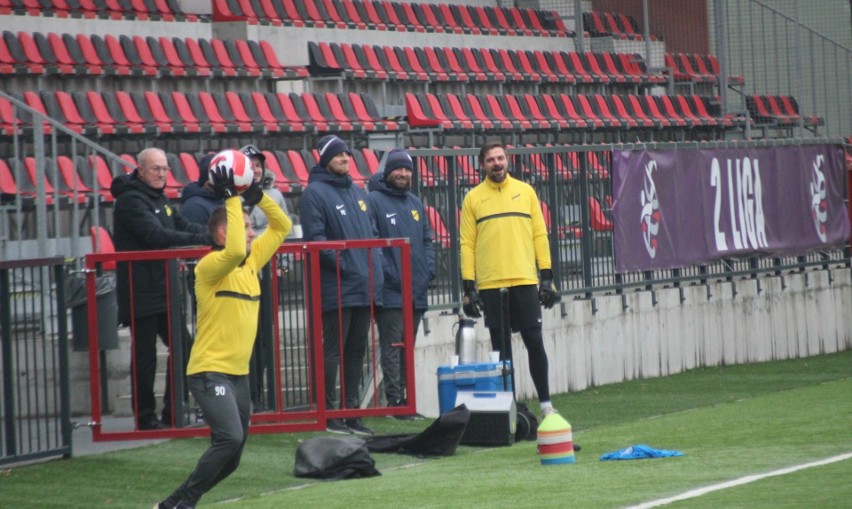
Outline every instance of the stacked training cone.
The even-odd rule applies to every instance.
[[[537,442],[540,459],[542,465],[566,464],[575,462],[572,438],[572,432],[571,425],[557,413],[552,413],[545,418],[538,428]]]

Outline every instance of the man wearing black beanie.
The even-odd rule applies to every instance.
[[[325,399],[327,408],[334,409],[337,403],[336,385],[338,369],[342,367],[341,380],[344,394],[340,408],[355,409],[359,407],[361,376],[371,320],[371,305],[381,306],[382,287],[381,252],[379,248],[371,250],[361,249],[326,250],[321,253],[320,266],[324,362]],[[311,169],[307,186],[300,200],[300,213],[304,241],[333,241],[377,238],[368,207],[366,191],[355,185],[349,174],[351,151],[345,142],[336,136],[330,135],[319,140],[317,148],[320,155],[319,164]],[[357,418],[327,420],[327,431],[338,433],[374,434]]]
[[[408,238],[410,242],[410,257],[412,281],[412,300],[404,303],[401,284],[402,266],[400,248],[383,248],[382,257],[384,277],[383,296],[383,305],[376,318],[380,336],[383,383],[388,406],[405,406],[407,402],[404,348],[404,337],[402,308],[407,305],[413,309],[414,336],[416,336],[422,316],[428,306],[427,291],[429,283],[435,276],[433,240],[434,236],[420,199],[410,192],[414,167],[412,159],[406,150],[394,147],[385,157],[383,171],[377,173],[370,178],[369,206],[381,238]],[[415,417],[410,415],[397,415],[398,419],[410,420]]]

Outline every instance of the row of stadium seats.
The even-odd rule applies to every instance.
[[[766,125],[774,127],[793,127],[799,125],[800,115],[798,103],[794,97],[790,96],[764,95],[747,95],[745,97],[747,110],[757,126]],[[806,115],[802,119],[804,127],[815,127],[825,125],[822,117]]]
[[[373,132],[405,130],[409,128],[437,128],[449,131],[497,131],[578,130],[685,129],[700,128],[723,129],[736,126],[741,119],[720,115],[717,99],[703,96],[591,95],[545,94],[541,95],[405,94],[407,122],[380,117],[369,95],[352,93],[302,93],[170,92],[95,92],[30,91],[23,94],[23,103],[53,118],[75,132],[95,137],[153,134],[176,134],[197,135],[221,133],[272,133]],[[0,134],[11,135],[16,126],[19,132],[31,126],[26,115],[17,115],[10,102],[0,100]]]
[[[273,48],[267,41],[182,38],[100,35],[36,33],[4,31],[0,44],[0,74],[50,74],[144,76],[155,77],[173,76],[208,77],[257,77],[294,79],[308,77],[306,67],[288,67],[281,64]]]
[[[707,54],[683,53],[666,53],[664,58],[665,66],[671,70],[673,78],[675,82],[689,82],[697,84],[704,83],[717,84],[719,79],[720,69],[718,61],[715,55]],[[731,86],[740,86],[744,85],[745,81],[743,76],[728,76],[728,84]]]
[[[638,26],[638,24],[633,17],[625,14],[608,12],[591,11],[583,13],[583,19],[584,29],[592,37],[612,37],[624,40],[643,40],[643,35]],[[650,40],[657,40],[656,36],[650,34]]]
[[[373,132],[405,130],[407,126],[405,122],[380,117],[369,95],[350,93],[332,94],[204,92],[193,93],[171,92],[97,92],[27,91],[21,98],[24,103],[43,114],[53,118],[75,132],[93,137],[162,134],[206,135],[220,133],[250,133],[255,134],[337,132]],[[10,137],[17,127],[19,134],[31,126],[31,119],[17,112],[10,102],[0,99],[0,133]],[[46,132],[50,133],[50,125],[45,125]]]
[[[580,172],[581,157],[585,157],[584,161],[587,167],[590,180],[605,179],[609,178],[608,162],[600,161],[596,153],[592,152],[587,152],[582,155],[578,152],[554,153],[552,160],[545,161],[540,154],[532,154],[512,157],[511,165],[516,173],[528,176],[531,180],[548,181],[551,167],[557,179],[570,180],[577,178]],[[417,178],[423,186],[430,187],[445,184],[450,181],[449,161],[445,158],[421,158],[417,161]],[[453,162],[455,164],[456,180],[465,185],[477,185],[481,180],[478,163],[475,158],[467,156],[457,156]],[[528,143],[525,147],[533,147]]]
[[[45,174],[47,178],[44,182],[48,205],[91,204],[96,195],[99,203],[106,204],[114,201],[109,189],[114,177],[135,168],[137,163],[134,155],[124,153],[119,155],[123,163],[111,167],[101,155],[73,157],[61,154],[55,158],[46,158]],[[297,193],[307,185],[309,169],[316,164],[319,156],[316,150],[298,150],[276,151],[264,150],[267,168],[275,175],[275,184],[285,194]],[[31,204],[36,195],[37,179],[36,158],[27,157],[22,160],[11,158],[7,160],[0,159],[0,195],[4,204],[20,198]],[[171,169],[166,178],[165,194],[174,199],[178,198],[186,184],[199,180],[198,161],[203,154],[183,152],[166,154]],[[363,187],[379,165],[378,155],[369,149],[354,150],[350,169],[354,180]]]
[[[130,171],[138,165],[134,155],[123,153],[119,155],[122,162],[111,167],[101,155],[75,156],[60,155],[54,158],[46,158],[45,174],[47,178],[44,182],[48,205],[93,204],[95,195],[100,204],[108,204],[114,201],[109,189],[114,176]],[[514,157],[512,163],[516,173],[534,180],[548,180],[551,162],[557,179],[572,180],[578,177],[581,157],[585,157],[590,179],[604,179],[608,178],[607,162],[600,161],[594,152],[583,153],[555,153],[553,159],[546,162],[540,154]],[[297,194],[308,185],[309,170],[318,163],[319,155],[316,150],[292,150],[263,150],[267,168],[275,177],[275,184],[285,194]],[[451,162],[448,158],[418,158],[416,171],[418,187],[445,186],[450,180],[449,164],[455,164],[456,180],[467,187],[479,184],[481,177],[475,158],[468,156],[455,156]],[[0,159],[0,193],[4,204],[20,198],[31,204],[36,195],[37,164],[35,157],[27,157],[22,160],[11,158],[7,160]],[[199,179],[198,160],[204,155],[200,153],[166,153],[171,170],[167,175],[165,194],[171,198],[177,199],[186,185]],[[366,181],[378,170],[381,153],[368,148],[354,149],[350,166],[350,174],[358,185],[366,188]]]
[[[732,127],[741,120],[719,114],[717,99],[703,96],[595,95],[493,95],[419,94],[407,93],[405,97],[409,126],[414,127],[430,127],[453,131],[480,130],[524,131],[533,130],[576,130],[682,129],[703,128],[722,129]]]
[[[197,21],[201,18],[197,14],[183,12],[177,0],[0,0],[0,14],[23,14],[35,16],[53,16],[63,18],[86,18],[143,20],[166,21]]]
[[[445,81],[468,82],[491,82],[495,81],[578,84],[623,84],[642,86],[665,83],[663,74],[649,74],[639,54],[550,51],[447,47],[407,47],[318,42],[311,41],[309,45],[310,71],[313,75],[341,74],[349,79],[366,79],[441,82]]]
[[[251,24],[263,24],[313,27],[370,29],[375,30],[469,34],[568,37],[569,33],[558,15],[553,12],[525,8],[405,2],[394,2],[381,0],[213,0],[213,21],[243,20]]]

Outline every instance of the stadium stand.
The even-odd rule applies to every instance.
[[[685,84],[692,87],[703,84],[717,85],[720,73],[718,59],[713,55],[706,55],[691,53],[666,53],[664,57],[666,73],[671,75],[675,83]],[[728,76],[728,85],[732,87],[742,87],[745,83],[745,78],[739,74],[734,76]]]
[[[4,0],[0,5],[0,14],[23,14],[33,16],[114,20],[167,21],[184,21],[193,22],[207,19],[196,14],[183,12],[178,1],[174,0],[127,1],[109,0],[76,0],[72,1],[60,0]]]
[[[798,103],[794,97],[777,95],[747,95],[745,99],[749,114],[754,121],[754,126],[763,130],[765,138],[767,128],[778,128],[784,130],[789,130],[799,125],[800,115]],[[818,116],[806,115],[801,118],[804,127],[813,131],[824,124],[824,118]]]
[[[379,31],[511,35],[525,37],[566,37],[570,34],[559,17],[548,11],[512,7],[480,6],[379,1],[375,0],[342,0],[338,1],[310,0],[301,1],[285,0],[258,0],[259,10],[248,1],[226,0],[213,0],[213,21],[244,21],[251,25],[261,24],[266,25],[323,28],[350,28]]]
[[[637,95],[624,96],[595,94],[591,95],[517,95],[509,94],[500,96],[467,94],[463,96],[407,93],[405,97],[408,119],[411,126],[435,128],[453,132],[473,130],[546,131],[572,130],[577,131],[609,131],[620,133],[646,128],[652,130],[670,129],[675,136],[686,137],[687,131],[704,134],[709,131],[731,127],[744,122],[742,118],[721,115],[715,98],[702,96],[659,96]],[[467,111],[481,111],[480,115],[469,117]]]
[[[666,79],[662,74],[648,73],[642,58],[638,54],[586,53],[579,54],[571,52],[528,50],[501,50],[485,48],[464,48],[432,47],[420,48],[341,44],[311,41],[308,46],[310,60],[309,71],[314,76],[338,75],[349,80],[365,79],[372,80],[488,82],[499,81],[529,83],[624,85],[633,89],[666,83]]]
[[[268,41],[232,40],[142,36],[112,35],[78,35],[20,31],[16,34],[6,30],[0,43],[0,72],[7,74],[27,73],[35,75],[54,74],[99,76],[103,74],[167,77],[185,77],[212,76],[216,77],[301,79],[309,76],[306,66],[283,66]]]
[[[371,98],[361,94],[314,94],[308,93],[246,94],[211,92],[184,93],[175,91],[170,94],[151,92],[88,92],[71,94],[60,91],[25,92],[24,100],[30,106],[50,116],[75,132],[96,138],[110,137],[115,134],[175,134],[248,133],[265,135],[285,129],[291,132],[373,132],[398,131],[407,128],[407,123],[380,117]],[[11,129],[13,122],[26,126],[26,118],[14,118],[9,103],[0,103],[4,132]]]
[[[211,15],[184,12],[175,0],[5,0],[0,3],[0,16],[75,18],[105,22],[145,21],[145,30],[102,30],[64,33],[55,25],[7,24],[0,40],[0,75],[10,80],[11,95],[72,130],[120,153],[155,137],[174,154],[196,154],[211,146],[235,145],[266,138],[274,151],[276,182],[287,194],[300,193],[312,162],[302,151],[323,134],[333,132],[345,137],[360,153],[354,163],[363,176],[371,175],[378,163],[369,147],[377,136],[400,145],[422,146],[420,135],[427,134],[427,143],[453,147],[496,135],[515,145],[540,144],[719,139],[754,126],[777,136],[789,136],[799,121],[798,103],[790,96],[744,95],[742,113],[721,114],[718,59],[712,54],[665,52],[653,67],[630,44],[642,40],[637,21],[627,14],[594,11],[584,13],[584,28],[593,37],[614,37],[630,50],[595,51],[553,50],[542,38],[574,36],[552,11],[511,7],[369,0],[214,0]],[[388,37],[375,44],[324,35],[322,30],[310,32],[308,40],[292,47],[270,38],[233,36],[209,28],[218,21],[284,30],[332,28],[339,30],[384,32]],[[0,137],[32,133],[32,117],[0,98]],[[525,38],[523,45],[451,44],[445,36],[459,37],[468,35]],[[445,178],[445,168],[423,168],[423,186],[435,186]],[[577,165],[565,159],[556,173],[565,179],[575,177]],[[805,115],[801,122],[814,132],[825,120]],[[474,165],[459,165],[469,182],[479,181]],[[539,161],[526,161],[530,174],[546,175]],[[742,76],[728,76],[728,85],[738,89],[746,85]],[[690,86],[686,94],[665,86],[672,83]],[[293,86],[280,87],[279,80],[296,80]],[[68,161],[57,158],[67,176]]]
[[[620,39],[643,40],[643,36],[635,19],[631,16],[619,13],[591,11],[583,13],[583,20],[584,30],[589,33],[592,37],[612,37]],[[651,35],[651,40],[657,40],[657,36]]]

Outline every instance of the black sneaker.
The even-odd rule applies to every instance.
[[[396,415],[390,416],[397,420],[404,421],[413,421],[421,419],[423,417],[418,417],[418,413],[413,415]]]
[[[346,419],[345,424],[350,431],[355,434],[360,435],[374,435],[374,431],[368,427],[363,424],[359,418],[352,419]]]
[[[423,416],[417,413],[406,415],[388,415],[388,417],[404,421],[411,421],[420,420],[424,418]],[[396,400],[388,403],[388,407],[397,407],[406,406],[407,402],[404,400]]]
[[[344,434],[350,434],[353,432],[342,419],[328,419],[326,426],[326,431],[333,433]]]
[[[155,418],[150,418],[138,422],[138,430],[159,430],[170,429],[170,427],[159,420]]]

